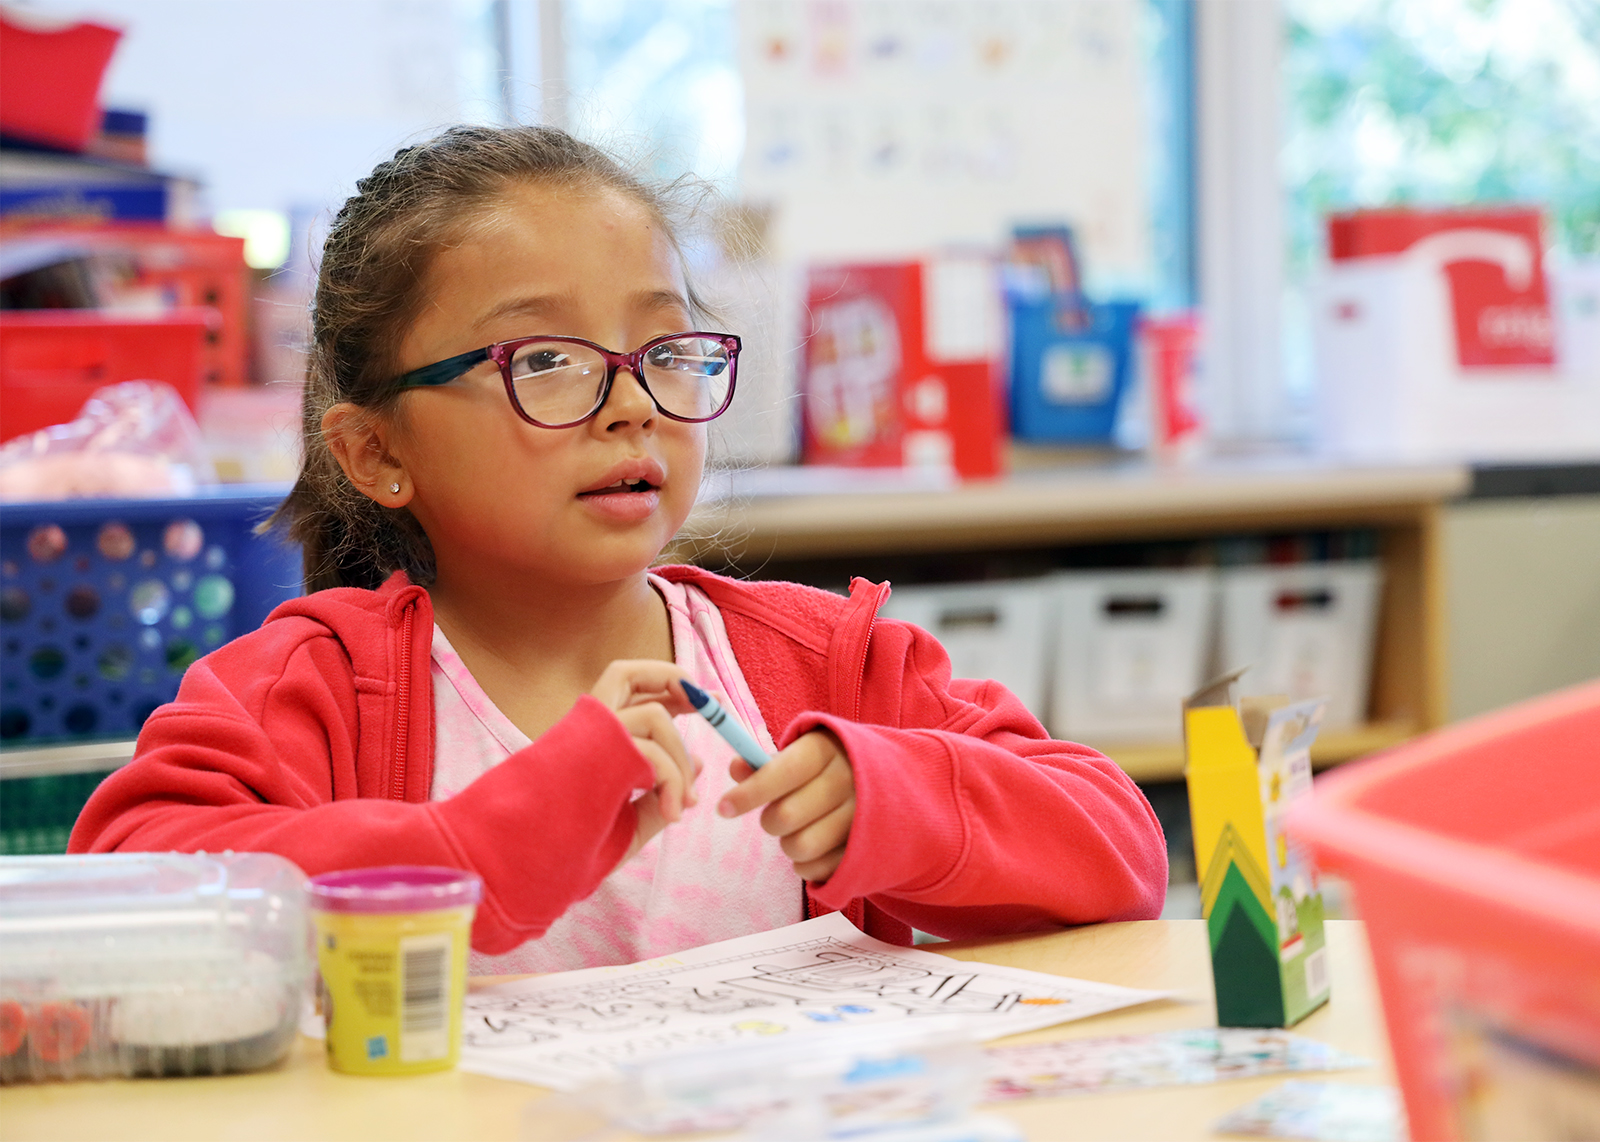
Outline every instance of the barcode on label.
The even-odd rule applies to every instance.
[[[1305,970],[1306,986],[1308,997],[1314,997],[1329,989],[1327,968],[1326,949],[1321,948],[1305,956]]]
[[[400,941],[401,965],[400,1058],[402,1062],[421,1061],[446,1057],[449,1052],[449,1024],[451,989],[451,937],[448,932],[405,938]]]

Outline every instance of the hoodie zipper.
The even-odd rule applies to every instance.
[[[865,662],[878,616],[878,610],[882,603],[883,585],[868,583],[872,597],[865,631],[854,651],[850,677],[849,708],[845,715],[851,721],[859,721],[861,700],[865,670]]]
[[[408,755],[414,622],[416,609],[414,602],[407,605],[403,617],[400,657],[397,674],[398,696],[395,727],[395,742],[389,794],[390,799],[404,801]]]
[[[877,618],[875,606],[873,612],[867,623],[867,629],[862,641],[858,658],[854,665],[852,687],[850,721],[859,721],[862,689],[864,681],[865,661]]]
[[[883,586],[858,579],[852,583],[851,601],[854,606],[868,605],[870,608],[865,631],[857,646],[850,648],[850,660],[849,690],[847,695],[841,695],[848,704],[848,709],[839,712],[851,721],[859,721],[866,658],[885,590]],[[865,926],[865,899],[850,900],[842,911],[850,921],[863,930]],[[802,892],[804,917],[811,920],[824,912],[813,900],[808,885]],[[856,601],[855,582],[866,582],[874,596],[870,604]],[[845,621],[850,624],[859,621],[853,606]]]

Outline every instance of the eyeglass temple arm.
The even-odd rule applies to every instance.
[[[480,363],[491,358],[489,348],[480,348],[434,363],[401,375],[394,383],[397,388],[436,386],[449,383]]]

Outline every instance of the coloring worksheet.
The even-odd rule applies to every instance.
[[[617,1065],[663,1055],[785,1036],[843,1035],[853,1027],[938,1017],[942,1027],[958,1016],[983,1041],[1163,998],[1165,994],[980,963],[961,961],[872,939],[836,913],[790,926],[631,965],[586,969],[497,985],[466,997],[461,1067],[475,1072],[567,1090],[615,1075]]]

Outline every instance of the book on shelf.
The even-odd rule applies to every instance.
[[[42,223],[115,222],[154,222],[176,227],[192,226],[198,217],[198,181],[186,176],[154,171],[147,167],[95,157],[7,146],[0,148],[0,221],[9,226]]]

